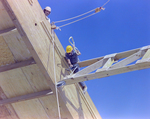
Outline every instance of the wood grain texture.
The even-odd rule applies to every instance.
[[[12,105],[10,104],[6,105],[4,105],[0,106],[0,119],[19,119],[19,118]],[[0,100],[4,100],[8,98],[7,97],[3,91],[1,87],[0,88]]]
[[[18,31],[20,35],[19,36],[17,32],[3,36],[11,51],[14,56],[16,61],[23,61],[31,57],[33,57],[36,62],[36,64],[20,68],[5,72],[0,73],[0,84],[8,98],[24,95],[31,93],[37,92],[42,90],[51,89],[55,92],[54,75],[53,44],[51,33],[51,27],[49,23],[45,18],[45,16],[40,6],[36,0],[32,0],[32,6],[28,0],[22,0],[20,3],[20,0],[1,0],[10,17]],[[100,119],[101,118],[99,114],[92,101],[87,101],[91,98],[89,96],[85,99],[86,98],[81,89],[82,88],[77,88],[74,84],[72,85],[59,88],[59,95],[60,109],[62,118],[66,118],[70,119],[77,118],[96,118]],[[20,119],[29,118],[52,118],[57,119],[58,117],[56,95],[55,95],[34,99],[27,101],[19,102],[12,104],[18,115]],[[55,36],[55,59],[56,77],[57,81],[62,80],[65,75],[69,73],[66,69],[68,65],[64,59],[65,52],[61,44],[56,35]],[[44,28],[41,24],[41,21],[45,26]]]
[[[35,61],[32,59],[28,59],[30,60],[27,60],[20,62],[8,65],[5,66],[1,66],[0,68],[0,72],[4,72],[7,71],[18,68],[24,67],[30,65],[35,64]]]
[[[18,32],[17,30],[16,32],[3,36],[4,39],[12,53],[14,57],[16,62],[19,62],[24,60],[31,59],[32,57],[30,52],[27,48],[27,47],[24,42],[19,33]]]
[[[16,97],[3,100],[0,101],[0,105],[4,105],[18,102],[23,101],[29,100],[42,97],[45,96],[51,95],[54,93],[50,90],[45,90],[43,91],[42,91],[30,94],[20,96]]]
[[[0,21],[0,30],[8,29],[9,28],[14,27],[14,25],[8,14],[3,5],[1,1],[0,2],[0,18],[1,16]]]
[[[0,66],[3,66],[7,64],[11,64],[15,62],[14,59],[13,55],[10,50],[8,46],[3,38],[3,37],[0,36]]]

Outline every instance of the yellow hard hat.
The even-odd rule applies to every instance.
[[[72,46],[68,45],[66,48],[66,52],[68,53],[72,52],[73,49]]]
[[[51,12],[51,8],[48,6],[44,8],[46,9],[45,10],[49,11],[50,12]]]

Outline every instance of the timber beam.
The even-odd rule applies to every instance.
[[[66,82],[66,85],[68,85],[79,82],[86,81],[94,79],[97,79],[107,77],[118,74],[129,72],[133,71],[138,70],[149,68],[150,68],[150,61],[148,62],[139,63],[137,64],[128,66],[117,68],[110,69],[99,72],[88,74],[78,76],[74,77],[66,77],[66,80],[64,77],[64,81]]]
[[[117,53],[114,60],[118,60],[129,56],[139,51],[141,49],[139,48],[137,49],[131,50],[124,52]],[[78,63],[80,67],[85,67],[90,65],[98,61],[103,59],[105,56],[101,57],[100,57],[88,60],[82,61]]]
[[[0,73],[3,72],[7,71],[18,68],[24,67],[30,65],[36,64],[33,58],[25,61],[24,61],[12,64],[3,66],[0,67]]]
[[[38,92],[25,95],[12,98],[1,100],[0,101],[0,105],[4,105],[18,102],[23,101],[29,100],[41,97],[46,96],[52,95],[53,94],[52,90],[44,90],[46,91],[42,91]]]
[[[13,32],[17,31],[17,28],[15,27],[10,27],[10,28],[2,30],[0,30],[0,36],[6,35]]]
[[[117,55],[118,56],[115,52],[115,54],[107,55],[100,60],[87,67],[86,67],[77,73],[72,75],[66,76],[63,81],[65,81],[66,86],[67,85],[79,82],[95,79],[106,77],[113,75],[124,73],[132,71],[139,70],[143,69],[150,68],[150,46],[146,46],[134,51],[137,51],[135,52],[128,52],[130,54],[127,54],[127,52],[121,54],[118,55],[120,55],[118,59]],[[115,62],[116,59],[120,61]]]

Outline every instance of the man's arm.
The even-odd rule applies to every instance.
[[[67,64],[68,62],[69,67],[73,67],[73,65],[71,63],[70,59],[67,59]]]
[[[77,55],[81,55],[81,52],[78,50],[76,50]]]

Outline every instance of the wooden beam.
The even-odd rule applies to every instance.
[[[105,74],[104,78],[105,77],[117,74],[122,73],[123,73],[127,72],[141,69],[148,68],[150,67],[149,64],[150,63],[149,59],[143,60],[142,58],[142,62],[138,61],[139,62],[134,63],[134,65],[127,65],[135,61],[144,56],[144,59],[148,57],[149,56],[149,52],[150,46],[146,46],[141,48],[136,53],[132,52],[134,54],[129,53],[130,55],[128,56],[127,53],[124,57],[124,52],[123,55],[119,53],[120,57],[122,55],[123,59],[126,55],[127,57],[119,62],[113,65],[112,65],[114,61],[112,60],[116,59],[116,58],[118,54],[115,54],[107,55],[101,60],[91,65],[84,69],[73,75],[66,76],[64,79],[67,85],[68,84],[76,83],[82,81],[94,79],[101,78],[103,77],[103,73]],[[104,64],[104,67],[91,74],[88,74],[90,70],[91,71],[95,71],[92,69],[96,69],[104,59],[108,59],[109,58],[114,58],[107,61],[109,62],[106,62],[106,67]],[[146,63],[148,63],[148,66],[143,65]],[[93,75],[92,76],[92,77],[89,76]]]
[[[150,68],[150,61],[146,61],[148,62],[137,63],[133,65],[120,67],[118,68],[111,68],[107,70],[102,71],[90,74],[81,75],[81,76],[72,77],[68,77],[64,78],[64,80],[66,83],[66,85],[73,84],[79,82],[86,81],[94,79],[97,79],[110,76],[114,75],[128,72],[138,70],[149,68]]]
[[[106,63],[109,58],[113,58],[113,60],[116,55],[116,52],[115,54],[107,55],[102,59],[99,61],[98,61],[87,67],[75,74],[74,76],[80,75],[87,74],[101,67]]]
[[[101,69],[97,69],[96,73],[97,72],[104,70],[107,70],[114,62],[114,58],[112,57],[107,60],[107,61]]]
[[[46,91],[42,91],[30,94],[25,95],[12,98],[1,100],[0,101],[0,105],[4,105],[12,103],[14,103],[27,100],[33,99],[45,96],[48,96],[53,94],[52,90],[44,90]]]
[[[12,32],[17,31],[17,28],[15,27],[10,27],[10,28],[2,30],[0,30],[0,36],[6,35]]]
[[[114,60],[118,60],[129,56],[139,51],[141,48],[139,48],[137,49],[131,50],[123,52],[117,53]],[[78,63],[80,67],[85,67],[90,65],[104,58],[104,56],[102,57],[96,58],[88,60],[83,61]]]
[[[30,65],[35,64],[36,64],[34,60],[35,59],[31,59],[24,61],[13,64],[8,65],[4,66],[1,66],[0,68],[0,72],[8,71],[14,69],[19,68]]]
[[[104,59],[99,60],[101,61],[96,62],[93,64],[87,67],[80,71],[73,75],[76,75],[74,76],[80,75],[87,74],[101,67],[105,64],[106,60]]]
[[[58,112],[57,114],[58,109],[56,104],[55,106],[56,98],[56,90],[54,80],[54,69],[53,65],[49,66],[48,65],[48,64],[52,64],[54,63],[52,54],[53,52],[52,47],[49,46],[52,46],[51,39],[47,35],[39,22],[44,21],[44,23],[48,30],[49,29],[51,29],[51,25],[49,23],[46,19],[44,14],[38,2],[36,1],[34,1],[34,5],[32,7],[30,4],[29,5],[27,0],[24,0],[20,2],[20,0],[1,0],[2,3],[10,17],[17,29],[20,35],[27,47],[35,61],[41,72],[45,78],[47,83],[52,91],[53,91],[54,95],[52,96],[54,101],[53,110],[57,113],[53,114],[57,116]],[[63,108],[63,112],[67,115],[67,118],[71,119],[73,118],[71,113],[69,109],[66,104],[66,101],[63,96],[59,93],[58,92],[59,97],[59,101],[61,106],[61,111]],[[51,31],[49,30],[49,35]],[[38,9],[38,13],[37,15],[37,11]]]
[[[136,53],[135,53],[132,55],[117,63],[110,67],[113,68],[125,66],[128,64],[129,64],[137,60],[142,57],[143,57],[143,56],[145,52],[141,50],[139,51]],[[143,52],[144,52],[144,53],[143,54]]]

